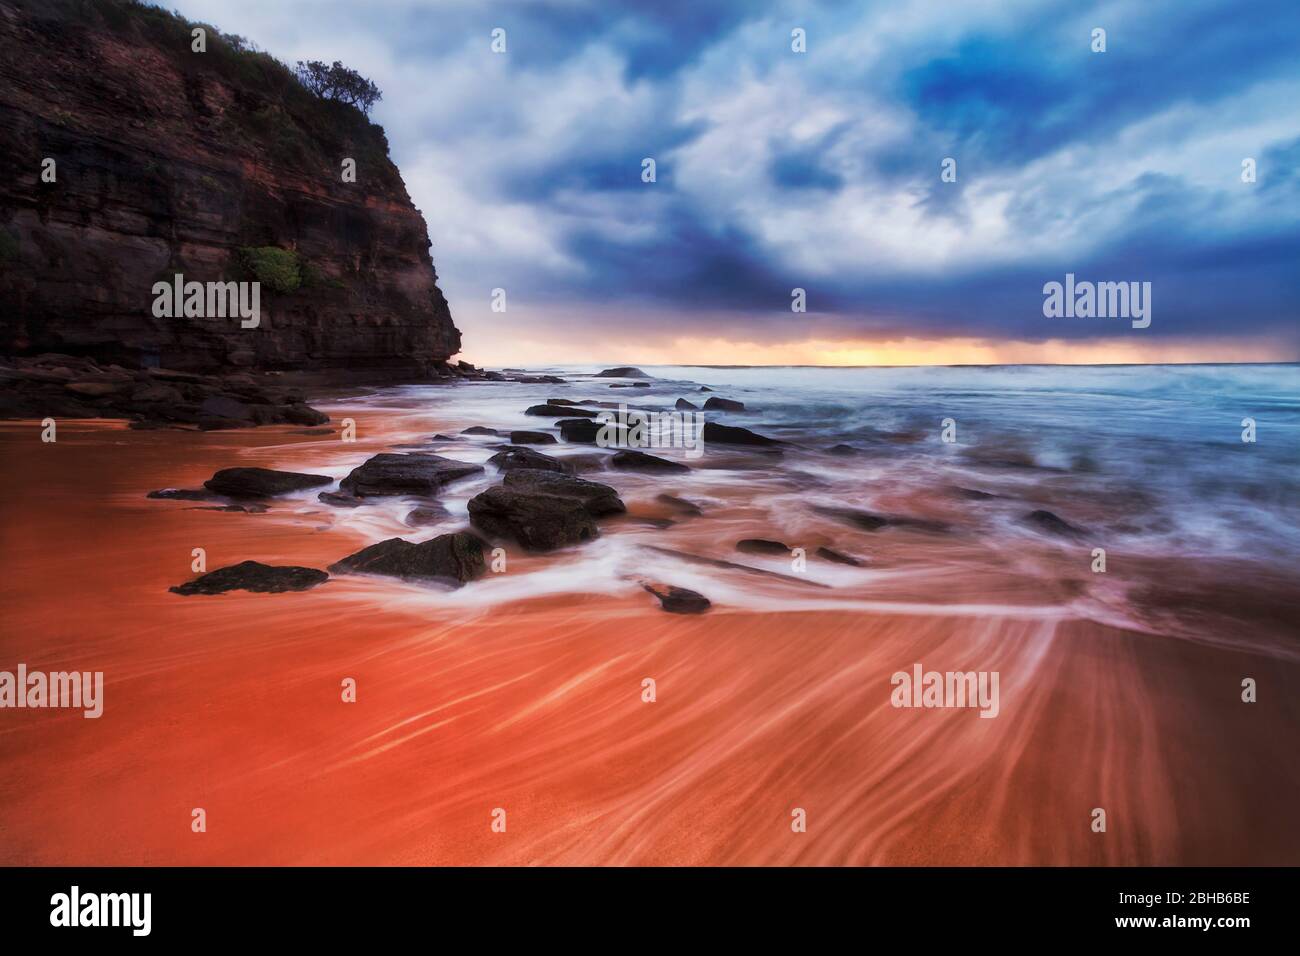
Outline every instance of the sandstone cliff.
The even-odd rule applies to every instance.
[[[0,0],[0,354],[66,353],[119,364],[207,372],[229,369],[317,371],[406,380],[440,373],[461,344],[430,259],[426,225],[390,159],[384,132],[353,107],[316,98],[276,60],[208,27],[205,53],[191,51],[193,25],[170,13],[128,0]],[[298,276],[276,291],[262,281],[260,327],[246,330],[236,318],[155,318],[152,285],[181,272],[187,281],[252,280],[267,249]],[[341,181],[344,158],[356,160],[356,183]],[[44,160],[54,159],[54,183],[41,180]]]

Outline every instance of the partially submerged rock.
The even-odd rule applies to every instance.
[[[529,407],[523,413],[527,415],[560,418],[567,416],[585,418],[595,418],[598,413],[594,411],[570,405],[559,405],[543,404]]]
[[[781,444],[778,440],[763,436],[743,427],[721,425],[713,422],[706,422],[703,427],[701,435],[705,441],[726,444],[753,446],[773,446]]]
[[[417,528],[435,524],[449,517],[449,511],[440,503],[435,501],[415,507],[407,513],[403,520],[408,527]]]
[[[509,439],[512,444],[524,445],[533,444],[557,444],[556,436],[546,432],[519,430],[509,432]]]
[[[200,594],[207,595],[222,593],[233,590],[243,590],[262,593],[276,593],[306,590],[323,583],[329,576],[326,572],[316,569],[298,566],[273,566],[250,560],[212,571],[184,584],[170,588],[171,592],[187,596]]]
[[[735,411],[741,411],[745,410],[745,406],[743,402],[723,398],[714,396],[707,399],[703,407],[706,410]]]
[[[594,539],[598,534],[595,520],[580,499],[503,486],[492,487],[469,501],[468,508],[472,525],[492,536],[515,539],[525,550],[543,552]]]
[[[1083,528],[1072,525],[1050,511],[1042,510],[1036,510],[1020,519],[1023,523],[1045,533],[1055,536],[1076,539],[1086,534]]]
[[[690,516],[699,516],[703,513],[700,506],[689,500],[669,494],[663,493],[656,496],[656,501],[666,505],[682,514]]]
[[[641,370],[635,367],[616,367],[603,370],[594,377],[642,378],[647,378],[651,377]]]
[[[691,470],[687,465],[635,450],[620,450],[612,456],[609,463],[612,468],[619,470],[656,473],[683,473]]]
[[[461,431],[461,435],[476,435],[499,436],[500,432],[496,429],[484,426],[471,426]]]
[[[328,476],[282,471],[257,467],[234,467],[220,470],[204,483],[205,488],[217,494],[232,498],[265,498],[333,483],[334,479]]]
[[[519,469],[507,472],[503,481],[504,487],[518,491],[527,491],[553,495],[579,500],[592,517],[599,517],[626,512],[626,507],[612,486],[551,471],[527,469]]]
[[[166,488],[149,492],[146,497],[152,499],[180,500],[193,501],[205,501],[214,499],[218,496],[207,489],[190,489]]]
[[[683,398],[678,398],[675,403],[675,409],[680,410],[698,410],[699,406]]]
[[[358,507],[365,504],[364,500],[350,494],[342,492],[322,492],[317,496],[321,502],[335,507],[347,507],[349,508]]]
[[[782,542],[765,539],[744,539],[736,543],[736,550],[743,553],[762,555],[774,555],[789,556],[790,548]]]
[[[709,599],[693,590],[669,585],[651,584],[643,584],[644,589],[659,599],[662,608],[669,613],[691,614],[705,612],[711,605]]]
[[[598,422],[587,419],[567,419],[557,422],[563,440],[572,443],[595,444],[603,426]]]
[[[988,500],[1000,498],[1004,496],[987,492],[981,490],[962,487],[954,487],[952,492],[959,497],[969,500]]]
[[[504,473],[516,469],[528,469],[567,473],[571,471],[571,467],[561,460],[526,447],[509,447],[495,454],[488,461]]]
[[[950,526],[945,522],[897,515],[881,514],[853,508],[817,506],[811,509],[818,514],[846,523],[865,531],[874,532],[890,527],[908,528],[914,530],[940,533],[948,531]]]
[[[449,459],[438,455],[417,453],[403,454],[380,453],[354,469],[340,483],[340,490],[357,497],[405,495],[432,496],[449,483],[484,473],[485,469],[479,465]]]
[[[205,510],[232,513],[237,513],[260,514],[265,513],[269,510],[266,505],[253,502],[245,504],[230,504],[215,506],[205,506],[188,510]]]
[[[827,449],[827,453],[835,456],[846,457],[854,456],[859,454],[859,450],[851,445],[841,443],[832,446]]]
[[[367,547],[330,565],[329,571],[336,574],[355,573],[379,574],[410,580],[440,580],[458,586],[482,576],[486,570],[482,540],[468,532],[461,531],[442,535],[426,542],[412,543],[400,538],[392,538]]]

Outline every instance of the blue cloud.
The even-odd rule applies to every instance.
[[[1046,0],[1013,16],[983,6],[934,3],[589,0],[567,4],[435,5],[389,0],[381,17],[347,0],[316,0],[330,15],[288,17],[259,1],[177,0],[183,13],[210,18],[278,53],[281,42],[345,59],[357,37],[373,71],[390,73],[378,112],[414,197],[429,219],[440,271],[453,305],[508,276],[535,300],[567,304],[600,324],[619,303],[648,303],[672,330],[712,332],[727,312],[756,336],[788,324],[790,288],[808,287],[818,328],[840,331],[1044,337],[1114,334],[1102,322],[1047,326],[1041,314],[1042,283],[1065,274],[1154,282],[1157,316],[1148,334],[1260,332],[1300,341],[1296,260],[1300,255],[1300,3],[1263,0],[1243,9],[1227,0],[1167,0],[1089,10],[1069,0]],[[490,61],[486,39],[495,25],[509,31],[509,59]],[[793,26],[807,29],[807,54],[788,48]],[[1258,183],[1238,179],[1243,157],[1257,159]],[[940,161],[957,158],[958,182],[940,182]],[[1107,28],[1106,53],[1090,52],[1090,30]],[[639,179],[644,156],[657,159],[657,183]]]

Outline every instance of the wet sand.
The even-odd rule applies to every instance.
[[[884,577],[854,605],[782,611],[718,601],[705,616],[667,615],[631,581],[623,591],[542,595],[481,605],[409,597],[415,586],[340,577],[311,592],[179,598],[166,589],[190,578],[191,548],[205,547],[210,569],[248,559],[322,567],[372,541],[328,508],[298,503],[259,515],[202,510],[201,503],[146,500],[151,488],[196,487],[221,466],[255,464],[308,471],[345,454],[336,438],[300,436],[285,428],[209,433],[129,431],[120,422],[61,422],[57,445],[41,444],[37,423],[0,423],[1,668],[104,670],[105,714],[96,721],[68,711],[0,711],[0,864],[891,864],[1300,864],[1300,831],[1293,820],[1300,789],[1300,661],[1283,622],[1263,614],[1258,627],[1192,640],[1094,622],[1072,612],[1070,576],[1025,578],[1012,561],[930,581]],[[893,709],[889,675],[918,661],[931,670],[999,670],[1002,713],[984,720],[974,711]],[[702,519],[663,532],[659,545],[699,550],[719,532]],[[882,566],[905,567],[921,536],[895,536],[875,543]],[[396,437],[372,416],[349,456],[389,449]],[[1235,603],[1229,579],[1190,610],[1193,621]],[[717,513],[729,535],[745,527],[743,507]],[[1240,679],[1257,679],[1259,703],[1240,702]],[[358,703],[340,702],[342,678],[356,678]],[[1090,832],[1092,808],[1106,808],[1108,832]],[[207,810],[207,833],[190,832],[193,807]],[[807,811],[807,833],[791,832],[793,809]],[[506,833],[491,832],[492,810],[507,810]],[[645,677],[657,681],[657,702],[641,701]],[[520,560],[512,573],[524,573],[556,557]]]

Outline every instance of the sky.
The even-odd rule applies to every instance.
[[[525,367],[593,362],[656,364],[943,364],[1005,362],[1264,361],[1300,359],[1300,2],[1232,0],[776,2],[757,0],[170,0],[178,12],[247,38],[282,60],[340,60],[378,83],[384,97],[374,110],[413,200],[428,221],[434,261],[470,362]],[[1044,285],[1076,281],[1150,283],[1150,326],[1136,329],[1128,318],[1046,317]],[[792,312],[793,289],[803,289],[807,311]],[[494,29],[505,30],[505,53],[492,51]],[[646,158],[655,161],[655,182],[642,181]],[[504,289],[505,312],[493,311],[495,289]],[[795,52],[794,30],[804,31],[805,52]],[[956,181],[941,175],[951,158]]]

